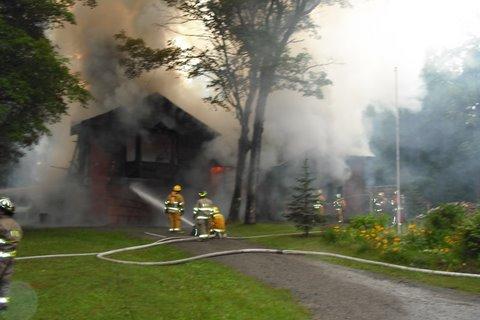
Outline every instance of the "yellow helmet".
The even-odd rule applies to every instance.
[[[220,209],[216,206],[214,206],[213,209],[213,214],[217,214],[220,213]]]
[[[207,191],[202,191],[198,193],[199,197],[203,198],[207,196],[208,195]]]
[[[179,185],[175,185],[173,188],[173,191],[178,192],[180,192],[182,189],[183,188]]]

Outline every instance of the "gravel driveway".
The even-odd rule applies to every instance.
[[[267,254],[243,254],[214,258],[214,259],[239,271],[255,278],[274,287],[289,289],[297,300],[311,310],[314,319],[330,320],[335,319],[354,319],[383,320],[387,319],[440,320],[480,320],[480,296],[465,294],[452,290],[435,288],[392,280],[376,274],[312,260],[299,256],[294,256]],[[223,239],[203,242],[192,242],[175,245],[195,255],[210,252],[247,248],[256,248],[260,246],[243,241]]]

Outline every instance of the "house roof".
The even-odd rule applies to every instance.
[[[220,134],[166,98],[159,94],[153,94],[145,98],[142,105],[134,108],[124,106],[116,108],[110,111],[85,120],[71,127],[71,135],[79,134],[82,129],[87,128],[122,129],[142,129],[153,130],[164,129],[174,131],[181,135],[189,136],[193,135],[197,137],[201,136],[207,139],[211,139]]]

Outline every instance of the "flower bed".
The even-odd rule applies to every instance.
[[[327,242],[348,247],[359,253],[364,253],[368,252],[382,260],[411,266],[456,271],[480,272],[480,212],[473,215],[465,215],[463,207],[453,204],[447,204],[429,212],[424,220],[416,223],[410,223],[404,226],[401,235],[397,234],[396,227],[387,226],[388,219],[380,215],[369,214],[355,217],[351,220],[349,225],[328,227],[321,237]]]

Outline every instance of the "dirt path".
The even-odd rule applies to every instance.
[[[383,320],[387,319],[442,320],[480,320],[480,296],[463,294],[453,290],[432,288],[408,283],[401,283],[375,274],[317,261],[313,261],[304,257],[295,256],[264,254],[243,254],[214,258],[214,259],[252,277],[276,287],[290,290],[295,298],[312,311],[313,319],[331,320],[336,319],[354,319]],[[196,242],[182,243],[176,246],[196,255],[204,253],[236,249],[260,247],[258,245],[236,240],[212,240],[204,242]]]

